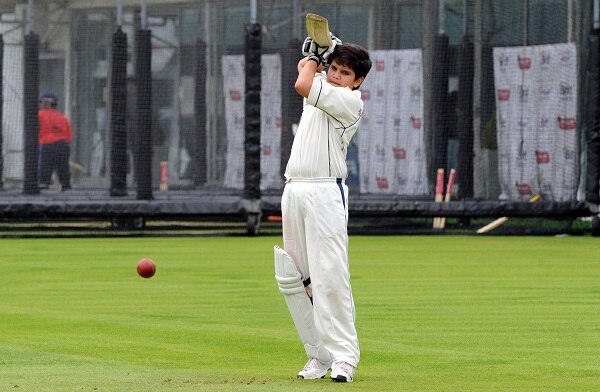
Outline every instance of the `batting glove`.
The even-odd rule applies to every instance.
[[[342,41],[332,33],[330,31],[330,35],[332,40],[335,46],[336,45],[342,45]]]
[[[304,57],[308,57],[316,51],[316,44],[310,36],[307,36],[302,45],[302,53]]]
[[[342,45],[342,41],[337,37],[331,33],[330,33],[332,41],[332,45],[329,47],[323,52],[320,55],[325,65],[328,65],[330,56],[334,51],[336,46],[338,45]]]
[[[302,54],[310,60],[316,61],[317,66],[324,62],[319,54],[319,47],[313,40],[309,35],[304,41],[302,45]]]

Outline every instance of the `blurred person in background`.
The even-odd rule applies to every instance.
[[[50,185],[52,175],[56,170],[62,191],[71,189],[69,160],[70,154],[70,146],[73,136],[70,122],[66,116],[56,109],[58,102],[57,96],[52,92],[45,92],[39,97],[40,108],[38,112],[39,128],[39,185],[41,189],[48,189]]]

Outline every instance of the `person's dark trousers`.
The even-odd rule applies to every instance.
[[[70,189],[70,169],[69,165],[70,149],[69,143],[65,142],[57,142],[55,143],[42,145],[40,149],[40,175],[39,182],[42,187],[50,184],[53,171],[57,170],[58,177],[63,189]]]

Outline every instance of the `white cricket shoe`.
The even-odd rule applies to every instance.
[[[298,372],[298,378],[309,379],[319,379],[324,377],[331,368],[331,363],[324,363],[316,358],[311,358],[306,364],[302,371]]]
[[[333,381],[338,382],[352,382],[354,377],[355,367],[350,364],[346,362],[335,362],[333,365],[331,374],[330,376]]]

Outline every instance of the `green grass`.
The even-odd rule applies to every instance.
[[[326,380],[299,380],[294,375],[307,361],[273,277],[272,245],[282,241],[277,237],[256,237],[59,239],[0,240],[0,390],[31,391],[327,391],[337,390],[378,391],[600,391],[600,245],[593,237],[500,237],[448,236],[350,237],[351,269],[362,358],[354,383],[342,386]],[[135,264],[140,257],[151,257],[158,265],[156,277],[144,280],[135,274]]]

